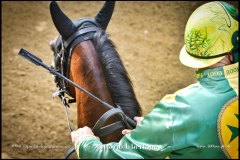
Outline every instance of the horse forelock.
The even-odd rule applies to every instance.
[[[100,61],[102,64],[107,86],[111,94],[113,101],[116,105],[120,106],[124,113],[128,115],[128,116],[132,118],[135,116],[141,116],[142,113],[141,108],[136,98],[132,85],[132,83],[126,70],[123,64],[117,51],[116,51],[114,43],[109,39],[107,34],[102,30],[100,30],[95,33],[93,41],[96,51]]]

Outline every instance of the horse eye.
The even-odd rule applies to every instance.
[[[58,37],[55,38],[49,42],[50,49],[54,52],[55,52],[55,50],[56,46],[55,48],[57,41]]]
[[[55,40],[51,40],[49,43],[50,48],[54,53],[55,44]]]

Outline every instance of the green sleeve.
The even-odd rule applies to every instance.
[[[143,120],[131,133],[124,136],[118,143],[114,142],[106,144],[102,144],[98,139],[87,139],[83,141],[79,144],[79,157],[82,158],[112,158],[110,159],[119,158],[135,159],[156,158],[163,158],[169,155],[172,150],[173,150],[172,146],[173,142],[172,123],[172,118],[169,109],[165,106],[159,102],[149,114],[145,116]]]

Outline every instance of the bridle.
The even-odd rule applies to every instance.
[[[83,18],[73,21],[75,25],[78,29],[78,31],[72,34],[67,40],[63,40],[61,36],[58,37],[55,43],[52,47],[54,47],[52,49],[54,52],[54,62],[55,66],[53,66],[53,67],[66,77],[69,78],[69,69],[72,52],[72,51],[76,45],[84,41],[93,39],[94,35],[95,32],[100,30],[96,21],[92,18],[92,19],[88,18],[88,19]],[[68,85],[64,80],[60,79],[56,76],[55,77],[55,82],[57,86],[57,90],[53,93],[53,97],[54,97],[60,94],[65,97],[64,93],[70,96],[70,97],[74,97],[73,96],[70,91]],[[90,27],[83,27],[84,23],[88,23],[94,25]],[[75,99],[69,99],[68,103],[72,103],[75,102]]]
[[[63,40],[61,36],[58,37],[52,49],[54,52],[54,56],[55,66],[51,66],[55,69],[60,73],[69,79],[69,68],[72,51],[76,45],[82,42],[87,40],[91,40],[94,38],[94,34],[101,29],[97,23],[94,18],[90,19],[85,19],[80,19],[73,21],[78,30],[70,36],[67,40]],[[131,129],[136,126],[135,122],[129,123],[129,119],[124,113],[120,107],[116,105],[116,108],[112,108],[103,114],[100,118],[96,123],[92,129],[95,135],[100,137],[111,133],[117,130],[128,128]],[[60,97],[65,110],[68,127],[70,132],[73,131],[70,124],[67,109],[70,103],[76,102],[76,99],[70,99],[64,95],[66,94],[72,97],[69,87],[65,80],[55,76],[55,82],[57,86],[57,90],[53,94],[54,98],[56,96]],[[121,121],[116,122],[107,126],[104,126],[105,123],[110,117],[117,115],[121,117]],[[75,151],[74,147],[71,147],[64,156],[67,158]],[[98,98],[96,98],[98,102],[100,102],[104,107],[105,102],[98,101]]]

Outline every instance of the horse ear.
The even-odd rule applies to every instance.
[[[115,6],[115,1],[106,1],[102,8],[98,13],[95,18],[96,20],[100,25],[102,29],[106,30],[107,27],[110,20],[112,16],[113,11]]]
[[[50,4],[50,11],[53,22],[60,35],[62,36],[64,40],[68,40],[67,39],[70,35],[76,31],[77,31],[77,29],[73,23],[61,10],[56,2],[52,1]]]

